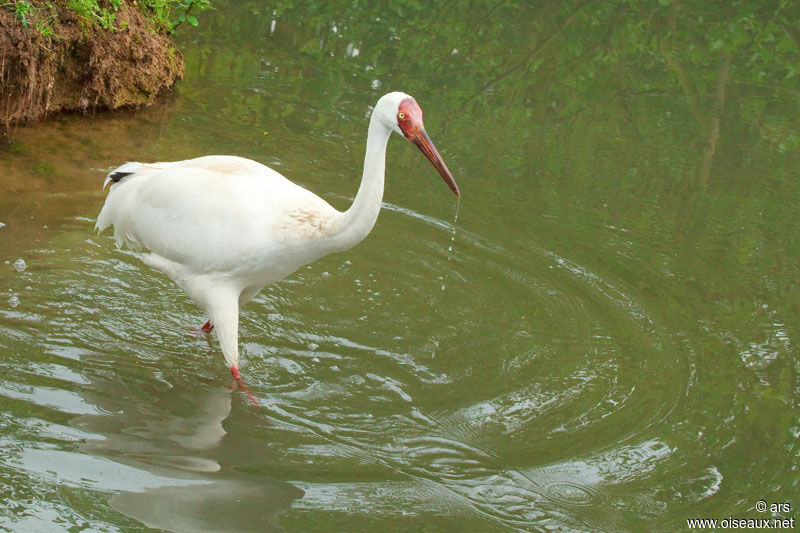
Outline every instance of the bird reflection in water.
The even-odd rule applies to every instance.
[[[275,515],[287,509],[292,501],[303,496],[302,490],[287,483],[257,475],[243,476],[241,471],[269,458],[262,443],[249,442],[249,436],[229,434],[223,426],[228,418],[247,416],[228,388],[201,384],[189,380],[156,390],[151,387],[144,390],[122,382],[114,377],[94,379],[89,401],[108,414],[80,416],[71,423],[91,433],[103,435],[105,440],[91,440],[81,443],[79,450],[92,456],[100,456],[174,482],[165,481],[161,486],[143,486],[138,490],[118,492],[110,500],[113,508],[151,527],[171,531],[267,531],[272,528]]]

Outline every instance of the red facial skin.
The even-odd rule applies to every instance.
[[[406,137],[409,138],[409,133],[415,128],[423,128],[423,113],[420,107],[413,98],[407,98],[402,101],[398,108],[398,124]]]
[[[432,142],[425,131],[423,123],[422,110],[413,98],[406,98],[400,104],[398,108],[397,120],[398,125],[405,137],[416,145],[423,153],[433,165],[442,177],[445,182],[456,195],[460,197],[460,191],[454,180],[452,175]]]

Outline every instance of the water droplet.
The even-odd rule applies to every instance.
[[[15,261],[13,265],[15,269],[19,272],[24,272],[27,266],[25,261],[21,258],[20,258]]]
[[[460,196],[457,200],[456,210],[454,216],[453,224],[453,228],[451,236],[451,242],[448,248],[448,261],[452,261],[452,254],[456,236],[458,216],[460,207]]]
[[[458,215],[460,206],[460,196],[457,200],[457,202],[452,228],[452,232],[450,240],[450,244],[448,246],[448,253],[447,257],[448,263],[452,261],[453,248],[454,248],[457,226]],[[447,285],[443,282],[441,285],[441,290],[445,291]],[[442,277],[438,278],[443,281]]]

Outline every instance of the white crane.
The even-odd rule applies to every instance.
[[[117,246],[127,245],[136,250],[147,249],[141,258],[146,264],[164,273],[188,293],[189,297],[208,314],[209,320],[197,333],[207,333],[216,328],[224,358],[235,380],[246,391],[239,374],[238,331],[238,310],[265,286],[283,278],[300,267],[331,253],[349,249],[366,237],[374,225],[381,207],[384,184],[386,146],[392,131],[399,133],[418,146],[457,196],[460,192],[450,172],[424,129],[421,109],[412,96],[392,91],[379,99],[370,117],[362,182],[350,208],[341,213],[319,197],[258,162],[234,156],[207,156],[183,161],[147,163],[129,162],[112,171],[105,180],[104,187],[111,181],[110,191],[95,226],[100,232],[113,225]]]

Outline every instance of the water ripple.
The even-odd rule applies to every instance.
[[[12,334],[2,337],[7,349],[22,351],[45,316],[49,332],[35,342],[38,359],[26,362],[18,356],[3,362],[18,377],[0,382],[0,396],[74,416],[75,436],[61,430],[57,415],[43,416],[53,438],[80,442],[81,452],[37,450],[17,455],[13,467],[39,473],[56,457],[64,457],[96,474],[81,486],[110,491],[145,492],[141,498],[118,497],[114,504],[133,516],[142,516],[136,507],[167,493],[183,502],[177,478],[210,485],[194,495],[216,501],[224,486],[248,498],[250,483],[234,473],[261,469],[289,482],[307,493],[295,507],[340,510],[359,496],[371,494],[366,510],[408,509],[470,515],[491,524],[509,528],[612,529],[620,524],[611,512],[600,518],[587,512],[612,503],[618,490],[656,472],[675,452],[650,431],[676,410],[692,385],[690,349],[682,362],[659,356],[677,343],[664,323],[628,290],[575,261],[528,243],[511,250],[462,229],[452,250],[440,245],[454,229],[446,222],[390,204],[387,215],[418,238],[391,252],[403,265],[402,277],[380,248],[364,248],[358,260],[336,257],[301,270],[286,282],[269,288],[241,313],[243,373],[262,406],[243,412],[238,394],[216,388],[225,375],[215,337],[194,340],[185,334],[204,320],[177,287],[139,263],[134,253],[114,251],[109,239],[80,242],[71,233],[70,256],[53,253],[31,258],[27,282],[60,289],[30,294],[10,318]],[[647,494],[634,491],[629,497],[657,513],[658,504]],[[73,470],[56,469],[56,483],[73,483]],[[637,377],[644,368],[654,378],[645,386]],[[756,345],[742,357],[765,359]],[[31,431],[16,430],[16,439],[36,439]],[[151,483],[129,468],[156,476]],[[475,292],[475,279],[492,288]],[[197,498],[186,500],[186,509],[196,508]],[[705,491],[715,490],[710,473]]]

